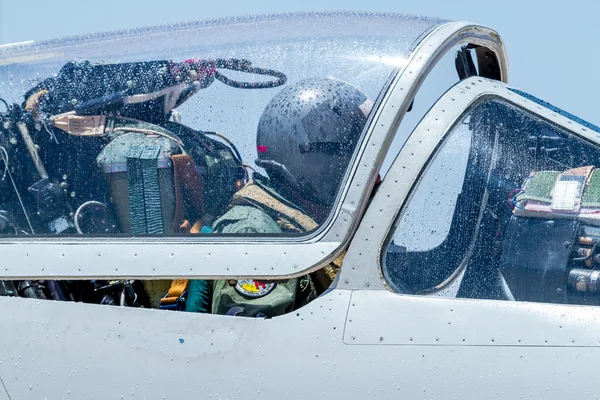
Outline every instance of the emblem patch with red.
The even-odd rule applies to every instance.
[[[272,291],[275,287],[276,283],[269,283],[251,279],[247,279],[243,280],[238,280],[234,288],[241,294],[250,297],[261,297],[266,295]]]

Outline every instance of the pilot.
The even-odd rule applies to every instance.
[[[214,233],[236,234],[261,233],[266,234],[289,233],[303,233],[316,229],[328,216],[372,106],[371,100],[354,86],[334,78],[313,78],[296,83],[279,92],[266,107],[259,121],[257,133],[257,165],[265,170],[268,177],[255,172],[251,181],[235,194],[227,211],[211,225]],[[256,317],[270,317],[290,312],[309,302],[329,287],[339,270],[342,256],[331,264],[312,274],[280,281],[222,280],[211,282],[197,280],[189,282],[186,312],[200,312],[211,309],[212,313]],[[208,287],[212,293],[212,306],[208,305]]]

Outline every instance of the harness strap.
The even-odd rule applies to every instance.
[[[243,204],[247,202],[259,207],[266,207],[268,208],[277,214],[285,216],[290,222],[298,227],[303,231],[309,231],[316,228],[319,225],[311,218],[298,210],[284,204],[272,196],[267,192],[252,182],[250,182],[233,195],[233,203]],[[277,221],[279,218],[275,218]]]
[[[185,154],[172,155],[174,179],[175,199],[175,211],[173,225],[173,231],[177,231],[185,220],[196,220],[200,218],[204,208],[203,193],[203,186],[201,178],[196,168],[196,164],[190,156]],[[186,199],[190,202],[193,209],[194,216],[188,216],[188,211],[186,205]]]
[[[160,152],[160,146],[149,145],[151,146],[137,146],[131,149],[127,157],[129,186],[130,216],[132,233],[136,234],[151,233],[163,233],[162,215],[160,197],[160,192],[156,160]]]
[[[260,207],[265,207],[272,211],[269,215],[275,213],[285,218],[275,218],[277,224],[283,229],[287,231],[294,231],[303,232],[312,230],[318,226],[316,222],[311,218],[298,210],[286,205],[252,182],[250,182],[234,195],[234,202],[249,202]],[[345,254],[345,252],[335,260],[331,264],[327,265],[311,274],[319,287],[319,291],[322,292],[328,288],[334,280],[339,270]]]
[[[199,224],[199,220],[192,225],[188,219],[194,220],[200,217],[204,209],[202,180],[196,168],[196,164],[190,156],[185,154],[178,154],[171,157],[173,164],[175,199],[175,211],[173,223],[173,230],[185,231],[194,234],[200,233]],[[180,303],[183,296],[186,292],[189,284],[189,280],[172,280],[170,288],[166,296],[161,299],[159,307],[169,309]],[[190,212],[196,215],[189,216]],[[187,208],[186,203],[191,203]]]
[[[140,161],[145,188],[144,193],[144,201],[146,205],[146,227],[148,233],[163,233],[162,208],[160,194],[159,182],[157,164],[157,159],[161,149],[159,146],[146,146],[140,157]]]
[[[177,304],[181,301],[182,296],[186,293],[189,284],[189,280],[172,280],[170,288],[166,296],[161,299],[160,302],[159,308],[172,308],[168,307]],[[190,223],[186,220],[184,223],[189,230],[189,233],[196,234],[200,233],[200,223],[198,220],[190,229],[189,227]]]
[[[143,190],[144,192],[144,186],[141,169],[139,165],[139,159],[130,155],[127,160],[128,184],[128,190],[130,206],[130,221],[132,233],[137,234],[145,233],[145,208]]]
[[[188,286],[189,280],[172,280],[171,285],[165,297],[161,298],[160,302],[160,306],[174,305],[178,302],[180,298],[186,290]]]

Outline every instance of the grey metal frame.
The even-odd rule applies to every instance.
[[[498,34],[489,28],[464,22],[452,22],[441,25],[426,35],[416,47],[402,72],[394,77],[373,116],[340,195],[341,200],[327,224],[313,236],[301,238],[255,238],[245,237],[159,238],[113,239],[95,240],[83,237],[74,239],[48,238],[0,242],[0,248],[7,263],[0,267],[0,278],[57,278],[80,279],[107,277],[146,279],[156,279],[177,277],[202,278],[254,277],[263,279],[292,277],[315,270],[339,256],[349,244],[365,211],[371,190],[394,135],[412,99],[426,77],[443,55],[456,44],[469,43],[489,49],[495,56],[499,71],[499,80],[508,81],[508,64],[504,46]]]

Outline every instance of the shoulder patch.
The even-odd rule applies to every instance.
[[[275,282],[269,283],[255,280],[251,279],[246,279],[244,280],[238,280],[235,286],[236,291],[245,296],[256,298],[258,297],[262,297],[268,294],[275,288],[276,284]]]

